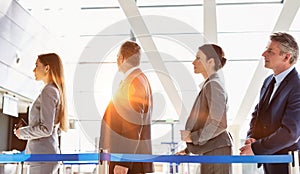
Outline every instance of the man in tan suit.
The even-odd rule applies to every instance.
[[[101,124],[100,143],[100,148],[107,149],[111,153],[142,154],[152,154],[151,137],[151,125],[152,99],[152,91],[148,80],[144,73],[138,67],[140,64],[140,47],[137,43],[130,41],[126,41],[122,45],[118,54],[117,63],[120,72],[124,73],[124,79],[113,96],[106,110]],[[131,174],[142,173],[149,173],[153,172],[153,163],[115,162],[110,162],[109,167],[109,174],[118,173],[127,173]]]

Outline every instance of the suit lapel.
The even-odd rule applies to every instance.
[[[265,94],[268,90],[268,86],[269,86],[272,79],[271,75],[268,81],[269,82],[265,82],[268,84],[264,84],[263,90],[263,94],[262,92],[261,97],[259,102],[259,106],[261,110],[265,110],[267,108],[261,108],[262,106],[262,102],[263,104],[264,96],[267,94]],[[271,100],[267,106],[268,107],[272,100]]]
[[[271,100],[268,106],[270,105],[270,104],[273,100],[274,99],[275,99],[280,92],[282,90],[283,90],[288,83],[289,80],[295,75],[297,75],[297,73],[295,69],[295,67],[284,79],[281,83],[280,85],[275,92],[272,98],[271,99]]]

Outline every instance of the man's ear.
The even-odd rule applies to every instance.
[[[291,54],[290,53],[286,53],[284,59],[284,61],[289,61],[291,57]]]
[[[120,62],[123,63],[125,62],[124,56],[122,55],[120,55]]]

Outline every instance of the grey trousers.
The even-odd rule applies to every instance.
[[[28,164],[30,165],[29,169],[29,173],[32,174],[57,174],[59,166],[59,163],[56,162],[52,163],[47,162],[49,163],[47,163],[33,162]]]
[[[222,163],[218,164],[212,163],[202,163],[201,166],[201,174],[231,174],[232,172],[232,167],[231,163]],[[202,155],[218,156],[225,155],[232,155],[232,148],[228,146],[226,147],[224,147],[216,149],[212,151],[208,152]]]

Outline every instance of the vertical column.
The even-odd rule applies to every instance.
[[[229,132],[230,132],[233,139],[233,153],[234,155],[238,155],[239,153],[239,148],[241,147],[240,136],[239,137],[240,127],[242,126],[238,125],[231,125],[229,128]],[[232,163],[232,169],[233,171],[231,172],[236,173],[242,173],[242,164],[238,163],[234,163],[233,165]]]
[[[216,9],[216,4],[215,0],[204,0],[204,5],[203,3],[204,11],[204,35],[206,39],[210,42],[217,43],[217,26]]]
[[[300,173],[299,170],[299,151],[292,151],[294,152],[289,152],[290,155],[293,155],[293,163],[289,163],[289,174],[298,174]]]
[[[108,162],[109,161],[100,161],[100,154],[102,153],[106,153],[109,151],[105,149],[99,149],[99,164],[97,165],[97,169],[96,173],[99,174],[107,174],[109,173]]]

